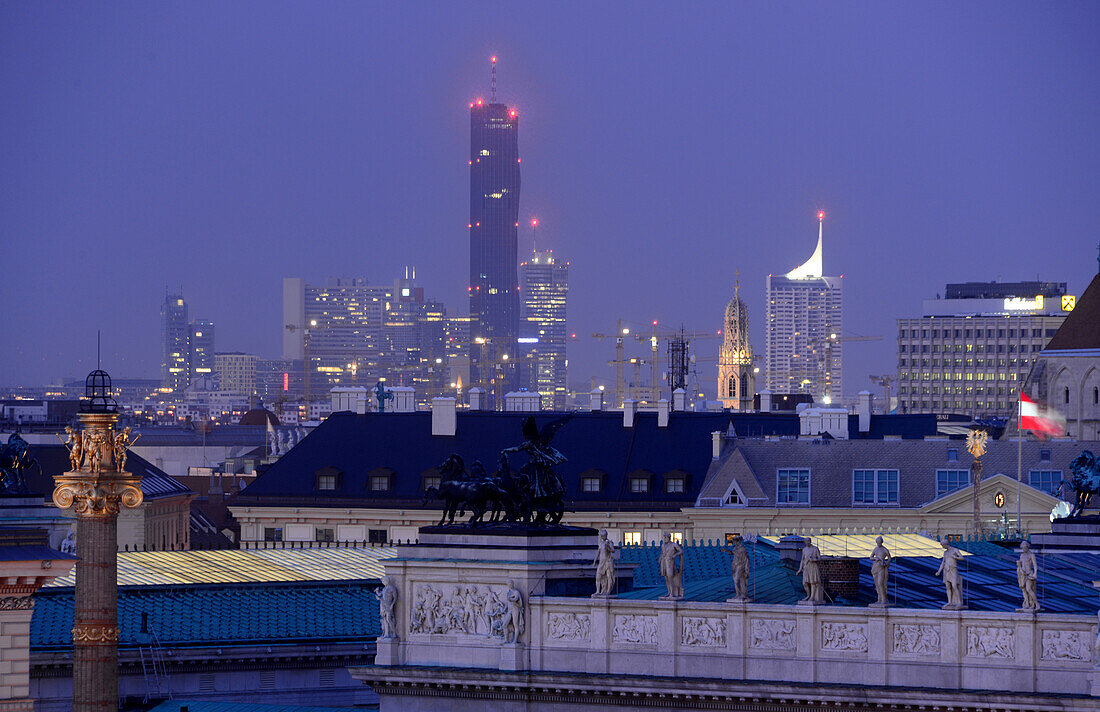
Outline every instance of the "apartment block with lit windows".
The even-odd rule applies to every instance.
[[[1074,296],[1066,294],[1066,283],[1042,282],[995,283],[970,282],[947,285],[943,298],[923,300],[923,317],[898,319],[898,408],[900,412],[964,413],[979,418],[1013,416],[1016,408],[1017,391],[1023,386],[1038,354],[1054,335],[1074,305]]]

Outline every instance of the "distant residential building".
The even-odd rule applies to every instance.
[[[843,396],[842,379],[842,344],[839,339],[842,333],[842,277],[823,276],[823,259],[822,224],[825,213],[819,213],[819,235],[816,249],[808,261],[782,276],[768,275],[766,282],[766,344],[765,357],[767,389],[775,393],[793,394],[804,393],[823,403],[840,402]]]
[[[161,306],[161,339],[162,343],[161,382],[164,387],[169,388],[174,392],[182,392],[188,384],[190,373],[188,364],[189,350],[189,332],[188,309],[182,294],[167,294]]]
[[[1011,417],[1017,410],[1017,392],[1022,386],[1039,353],[1060,328],[1073,299],[1066,300],[1066,283],[1044,282],[984,283],[947,284],[943,298],[923,300],[922,318],[898,318],[898,401],[901,412],[961,412],[977,417]]]
[[[214,371],[218,375],[221,390],[246,396],[252,396],[256,391],[256,375],[257,359],[255,355],[241,352],[227,352],[214,354]]]
[[[739,283],[735,289],[735,294],[726,307],[723,325],[723,340],[719,353],[717,394],[724,407],[739,410],[752,410],[755,391],[754,356],[749,336],[749,320],[746,304],[739,298]]]
[[[1068,434],[1081,440],[1100,439],[1100,275],[1096,275],[1066,317],[1061,325],[1039,354],[1027,385],[1028,392],[1058,411],[1065,417]],[[1065,306],[1071,306],[1072,301],[1066,301]]]
[[[534,253],[520,265],[521,277],[521,319],[519,335],[519,351],[525,358],[525,370],[529,375],[529,380],[522,384],[532,391],[539,391],[544,409],[565,410],[568,385],[567,332],[567,300],[569,285],[569,262],[557,258],[551,251]]]

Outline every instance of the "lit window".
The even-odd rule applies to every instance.
[[[671,532],[671,540],[678,544],[683,545],[683,532]]]
[[[948,470],[945,469],[936,471],[936,498],[952,492],[962,489],[970,484],[970,475],[969,470]]]
[[[642,537],[641,532],[625,532],[623,536],[623,545],[640,545],[642,542]]]
[[[810,469],[779,469],[777,473],[777,503],[782,504],[809,504],[810,476]]]
[[[582,480],[582,492],[589,493],[596,493],[600,491],[600,477],[584,477]]]
[[[632,477],[630,480],[630,489],[632,493],[647,493],[649,490],[649,479],[646,477]]]

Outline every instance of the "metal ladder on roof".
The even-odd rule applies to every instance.
[[[147,612],[142,612],[142,627],[140,632],[136,637],[138,644],[138,652],[143,674],[145,692],[143,703],[148,703],[152,700],[172,699],[170,680],[164,660],[164,651],[155,631],[149,624]]]

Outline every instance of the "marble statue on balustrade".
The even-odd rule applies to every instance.
[[[941,575],[946,590],[947,602],[942,608],[946,610],[960,610],[965,608],[963,601],[961,584],[958,571],[958,563],[962,556],[961,552],[951,545],[949,541],[945,540],[940,543],[944,550],[943,557],[935,575]]]
[[[1037,581],[1038,569],[1036,555],[1030,551],[1030,542],[1024,541],[1020,544],[1021,554],[1017,563],[1017,580],[1022,593],[1023,603],[1021,611],[1039,611],[1039,604],[1037,598]]]
[[[796,573],[801,574],[803,585],[807,595],[799,603],[805,605],[818,605],[824,603],[824,591],[820,565],[821,552],[813,543],[811,537],[805,537],[800,564]]]
[[[735,593],[733,601],[746,602],[751,600],[748,594],[748,582],[750,571],[750,558],[742,538],[739,534],[733,538],[733,548],[723,547],[723,550],[732,555],[731,570]]]
[[[593,562],[596,569],[595,578],[596,590],[592,597],[611,597],[616,581],[615,571],[616,549],[615,544],[609,541],[607,529],[601,529],[598,536],[596,555]]]
[[[397,587],[391,581],[389,577],[385,576],[382,579],[383,587],[379,590],[375,590],[374,594],[380,605],[380,616],[383,639],[392,639],[397,638],[396,615],[395,611],[398,594]]]
[[[884,608],[889,606],[888,599],[888,575],[892,557],[890,551],[883,545],[883,536],[877,536],[876,541],[876,548],[871,552],[872,574],[877,596],[876,602],[869,605],[873,607]]]
[[[683,586],[682,582],[684,563],[684,548],[678,543],[673,541],[671,533],[666,533],[661,545],[661,550],[659,558],[659,566],[661,575],[665,582],[667,590],[667,596],[661,596],[661,600],[678,600],[683,598]]]

